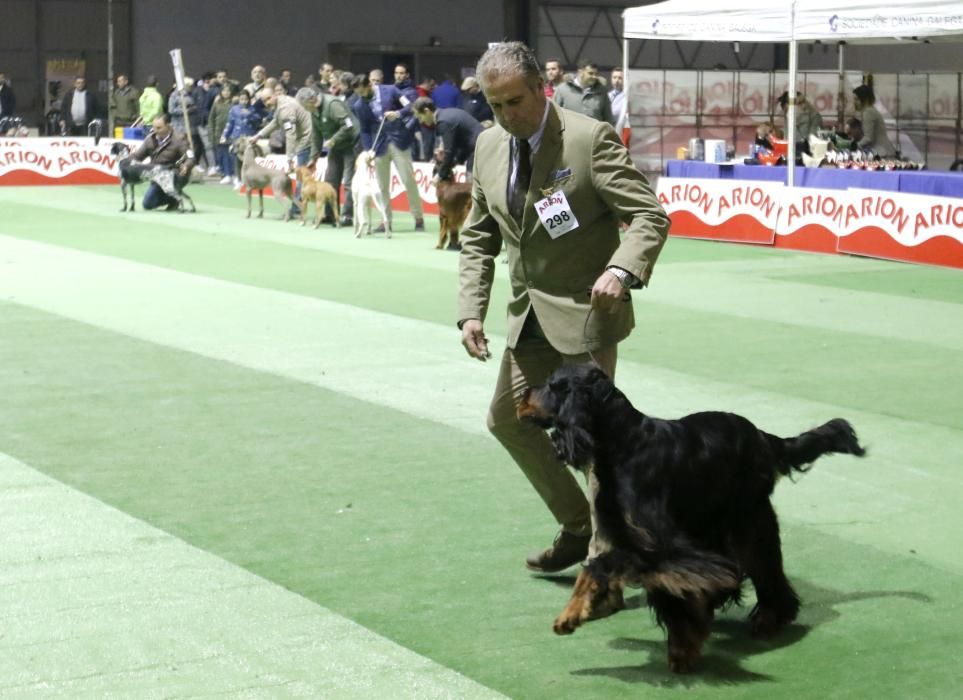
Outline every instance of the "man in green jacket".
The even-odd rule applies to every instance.
[[[482,132],[476,142],[471,211],[462,231],[458,316],[463,345],[470,356],[483,361],[490,356],[483,325],[488,311],[497,260],[504,243],[507,249],[509,292],[506,344],[487,420],[488,426],[526,475],[561,527],[553,546],[527,557],[526,566],[538,572],[558,572],[583,560],[589,552],[604,551],[605,543],[595,542],[591,505],[574,477],[558,459],[548,435],[535,425],[519,421],[515,411],[528,387],[540,385],[561,364],[593,360],[614,377],[618,345],[635,326],[630,290],[646,287],[670,226],[663,208],[610,125],[561,108],[547,99],[535,54],[520,41],[494,45],[481,57],[476,72],[498,125]]]
[[[119,74],[116,78],[116,87],[110,97],[109,103],[114,127],[127,127],[137,120],[140,112],[139,100],[140,94],[137,88],[129,84],[128,77],[124,74]]]
[[[579,63],[576,78],[572,81],[566,81],[556,87],[553,97],[555,103],[562,107],[611,124],[615,123],[609,96],[605,88],[599,81],[598,65],[591,61],[584,60]]]
[[[338,192],[341,185],[345,183],[345,201],[342,209],[341,225],[353,225],[353,204],[350,189],[350,182],[354,175],[355,147],[359,139],[360,129],[356,118],[343,100],[333,94],[319,93],[317,109],[312,112],[313,132],[311,158],[315,159],[318,155],[326,155],[327,161],[324,179]],[[329,205],[325,205],[324,223],[333,223],[333,213]]]

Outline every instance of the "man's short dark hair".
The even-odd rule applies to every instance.
[[[359,88],[367,88],[371,86],[370,78],[365,74],[357,76],[352,82],[351,85],[352,89],[356,91]]]
[[[871,105],[875,103],[875,94],[873,88],[868,85],[860,85],[853,90],[853,94],[863,102]]]
[[[432,98],[423,95],[415,100],[412,106],[413,112],[420,114],[426,112],[436,112],[436,106]]]
[[[157,78],[153,75],[148,75],[148,76],[145,82],[145,87],[155,87],[156,89],[157,83]]]
[[[578,70],[582,70],[586,68],[593,68],[598,70],[598,64],[594,60],[588,59],[581,59],[577,65]]]
[[[159,113],[154,119],[162,119],[165,124],[170,125],[171,123],[171,118],[170,114],[166,112]]]

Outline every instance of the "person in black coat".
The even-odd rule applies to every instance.
[[[13,117],[16,106],[16,100],[13,90],[4,73],[0,72],[0,119],[7,117]]]
[[[68,135],[79,136],[86,136],[89,122],[97,116],[97,106],[96,99],[92,91],[87,88],[85,78],[78,76],[74,82],[74,87],[66,92],[61,103],[61,125],[66,128]]]
[[[461,87],[462,93],[460,107],[485,126],[485,122],[493,122],[493,112],[485,97],[476,78],[472,77],[466,77],[462,83]]]
[[[475,146],[478,135],[483,130],[481,124],[465,110],[458,108],[437,109],[432,99],[428,97],[421,97],[416,100],[413,106],[414,117],[424,126],[431,126],[435,128],[437,148],[443,148],[444,154],[437,172],[438,180],[451,180],[453,167],[457,164],[464,163],[470,175],[472,169]]]

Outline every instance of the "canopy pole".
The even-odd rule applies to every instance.
[[[623,36],[623,58],[622,62],[623,68],[623,108],[621,124],[616,124],[616,128],[620,130],[619,136],[623,141],[627,148],[630,146],[631,138],[631,126],[629,118],[630,92],[629,53],[629,39]]]
[[[846,88],[845,79],[844,60],[845,42],[840,41],[837,45],[838,53],[838,68],[839,76],[838,80],[837,113],[837,131],[845,131],[845,108]]]
[[[788,107],[786,117],[786,132],[785,137],[788,141],[787,158],[787,187],[794,187],[796,153],[795,140],[795,104],[796,100],[797,44],[795,37],[795,17],[796,1],[791,1],[790,22],[789,67]]]

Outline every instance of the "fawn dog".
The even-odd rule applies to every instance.
[[[246,217],[251,218],[251,200],[253,191],[258,189],[260,210],[257,218],[263,218],[264,211],[263,198],[265,188],[270,187],[274,194],[275,198],[282,202],[288,199],[293,200],[293,189],[292,182],[287,171],[268,168],[257,163],[255,159],[263,157],[263,153],[256,143],[245,136],[237,139],[233,147],[242,157],[241,179],[246,189],[247,209]],[[285,205],[282,219],[287,222],[290,218],[290,207]]]
[[[340,212],[338,192],[326,181],[314,179],[315,163],[312,162],[305,166],[300,166],[295,169],[296,177],[300,184],[301,199],[297,204],[300,210],[301,227],[305,225],[305,218],[311,202],[313,201],[315,206],[314,229],[319,227],[324,214],[325,205],[330,203],[334,216],[334,223],[335,227],[340,227]]]

